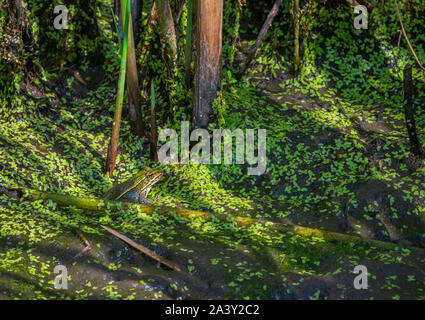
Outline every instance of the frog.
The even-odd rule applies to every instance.
[[[162,170],[157,169],[153,169],[149,167],[146,167],[128,180],[113,187],[105,194],[104,199],[111,201],[121,201],[134,203],[141,204],[151,204],[152,200],[146,199],[153,185],[158,182],[161,178],[163,174]]]

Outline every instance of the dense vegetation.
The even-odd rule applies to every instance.
[[[396,8],[392,1],[369,0],[368,29],[357,30],[352,26],[356,14],[346,1],[300,1],[300,68],[294,67],[294,34],[293,7],[291,1],[283,2],[255,58],[243,75],[239,74],[274,1],[224,0],[223,26],[222,87],[213,104],[214,113],[208,129],[267,128],[267,171],[261,176],[247,176],[246,165],[161,164],[152,158],[152,136],[138,137],[131,129],[125,95],[116,166],[112,178],[104,172],[114,114],[120,65],[120,37],[112,18],[113,1],[66,0],[70,18],[68,30],[56,30],[53,25],[55,1],[26,0],[21,2],[7,1],[0,4],[0,102],[0,299],[106,298],[115,299],[164,299],[168,298],[233,299],[425,299],[425,173],[424,160],[411,154],[403,107],[404,69],[409,62],[413,67],[415,116],[419,140],[425,142],[425,76],[401,32]],[[137,18],[136,54],[140,85],[142,117],[147,132],[170,128],[180,131],[181,120],[192,121],[193,91],[186,83],[185,55],[187,36],[188,1],[169,0],[176,28],[177,61],[170,61],[158,23],[149,24],[153,2],[144,0]],[[91,211],[29,196],[31,190],[99,199],[116,183],[125,181],[147,166],[163,170],[164,175],[148,194],[154,205],[197,210],[212,213],[217,217],[207,221],[201,217],[182,217],[174,210],[165,215],[133,209]],[[425,5],[419,0],[397,1],[404,27],[418,60],[425,64]],[[183,267],[181,272],[173,270],[140,253],[105,231],[100,225],[108,226]],[[67,265],[70,289],[55,290],[53,268],[60,264]],[[366,265],[369,273],[369,290],[353,289],[355,265]],[[273,222],[287,226],[299,225],[323,231],[312,235],[270,228]],[[330,239],[326,232],[356,236],[377,242]],[[239,216],[267,221],[243,226],[232,223]],[[85,247],[76,229],[91,243],[91,251],[73,258]],[[394,244],[390,249],[382,243]]]

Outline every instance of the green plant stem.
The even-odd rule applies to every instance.
[[[121,55],[121,62],[119,78],[118,85],[118,90],[116,100],[116,105],[114,117],[114,121],[112,127],[112,131],[111,138],[109,146],[105,169],[107,173],[108,171],[110,177],[112,177],[115,166],[116,159],[118,148],[119,131],[120,129],[121,119],[123,104],[123,100],[125,88],[126,68],[127,63],[128,37],[128,33],[130,10],[130,0],[127,0],[126,12],[125,19],[123,39],[123,43]]]
[[[118,41],[120,51],[119,51],[120,53],[120,57],[121,55],[122,45],[120,35],[118,26],[115,14],[112,8],[111,9],[111,13],[113,18],[113,22],[116,30]]]
[[[151,128],[150,143],[151,159],[156,162],[158,161],[157,146],[157,134],[156,119],[155,106],[156,102],[155,97],[155,93],[154,80],[152,80],[151,83]]]
[[[135,48],[133,29],[132,16],[130,11],[129,19],[128,32],[127,58],[126,79],[128,99],[130,124],[132,132],[140,138],[144,138],[145,132],[144,125],[141,111],[139,83],[137,68]],[[126,12],[126,7],[122,5],[122,20],[125,20],[124,12]],[[125,4],[124,0],[122,4]]]

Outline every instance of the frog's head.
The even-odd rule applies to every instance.
[[[150,191],[153,185],[160,180],[163,174],[162,170],[156,169],[152,169],[148,167],[147,166],[146,170],[141,171],[145,174],[140,175],[139,182],[138,182],[136,187],[135,187],[139,195],[140,200],[141,199],[145,199]]]

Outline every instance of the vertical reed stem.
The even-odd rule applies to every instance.
[[[121,54],[121,62],[119,78],[118,85],[118,90],[116,100],[116,105],[110,143],[108,149],[107,159],[106,160],[105,171],[112,177],[115,166],[118,147],[119,134],[123,104],[123,100],[125,87],[126,67],[127,63],[128,30],[129,25],[130,7],[130,0],[127,0],[125,20],[124,29],[123,40]]]
[[[151,84],[151,126],[150,147],[151,160],[158,162],[157,143],[157,131],[156,122],[155,103],[156,105],[155,97],[155,93],[154,82],[152,79]]]

